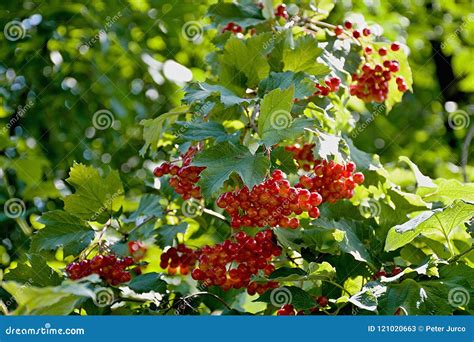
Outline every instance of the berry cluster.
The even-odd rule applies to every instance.
[[[259,284],[250,283],[251,276],[257,274],[260,269],[268,276],[276,269],[270,262],[272,258],[281,255],[281,248],[273,242],[273,233],[269,229],[256,234],[254,238],[249,236],[243,232],[240,232],[235,235],[235,242],[226,239],[223,243],[212,246],[204,246],[198,259],[200,264],[192,272],[193,279],[201,281],[207,286],[217,285],[226,290],[233,288],[237,289],[247,287],[248,294],[263,293],[268,289],[277,287],[279,285],[273,281],[263,285]]]
[[[176,248],[172,247],[162,254],[160,258],[160,267],[164,269],[168,269],[169,274],[176,274],[178,267],[181,274],[184,275],[188,274],[194,267],[200,253],[199,251],[195,251],[187,247],[183,244],[179,244]]]
[[[69,278],[75,280],[85,277],[94,273],[99,275],[103,280],[112,285],[116,285],[127,282],[131,280],[131,274],[124,269],[134,264],[133,258],[127,257],[120,259],[113,255],[97,255],[90,260],[83,260],[79,262],[73,262],[67,265],[66,270]]]
[[[308,144],[306,143],[301,146],[297,145],[285,146],[285,150],[293,153],[293,157],[296,161],[299,167],[306,171],[310,171],[313,166],[314,160],[315,162],[314,156],[312,151],[316,144]]]
[[[202,198],[200,187],[194,185],[200,180],[200,174],[206,167],[202,167],[190,166],[193,157],[197,151],[197,147],[191,146],[186,153],[180,156],[183,161],[181,167],[170,163],[166,162],[155,168],[154,173],[155,177],[160,177],[166,174],[170,174],[171,176],[169,181],[169,185],[174,188],[176,192],[185,200],[192,198],[198,199]]]
[[[355,83],[350,86],[350,94],[356,96],[366,102],[383,102],[388,98],[389,84],[389,80],[393,77],[392,73],[399,71],[399,63],[395,60],[386,60],[381,64],[372,65],[369,63],[365,63],[362,67],[359,74],[353,74],[352,78]],[[401,76],[397,76],[396,81],[399,92],[405,92],[408,88],[403,77]],[[385,48],[379,49],[379,53],[386,50]]]
[[[383,270],[380,270],[375,273],[372,277],[372,280],[376,280],[381,278],[382,276],[387,277],[393,277],[403,272],[402,268],[396,266],[396,267],[393,268],[391,272],[387,272]]]
[[[243,28],[239,25],[232,22],[229,22],[222,30],[223,33],[227,31],[229,31],[235,34],[237,33],[241,33],[243,32]]]
[[[299,225],[299,221],[296,217],[290,218],[288,217],[293,214],[298,215],[308,211],[309,216],[313,218],[319,217],[319,210],[317,206],[321,205],[322,199],[318,192],[311,192],[305,189],[292,187],[286,179],[286,175],[280,170],[275,170],[270,178],[260,184],[253,187],[251,191],[246,187],[236,191],[222,194],[217,201],[217,205],[225,210],[231,217],[231,225],[233,228],[248,227],[263,227],[267,225],[271,227],[279,226],[283,228],[289,228],[296,229]]]
[[[364,175],[361,173],[354,173],[356,166],[354,163],[350,162],[345,165],[336,163],[333,161],[317,160],[314,165],[314,172],[315,176],[304,175],[300,177],[300,182],[294,186],[304,188],[314,193],[315,192],[319,193],[322,197],[322,201],[333,203],[340,199],[352,197],[355,186],[363,183],[364,179]]]
[[[364,47],[365,60],[367,61],[362,67],[358,73],[351,75],[354,83],[350,87],[350,94],[359,98],[366,102],[377,102],[382,103],[387,99],[389,90],[389,81],[394,77],[393,74],[398,72],[400,68],[399,62],[395,60],[389,60],[383,59],[388,53],[388,49],[384,47],[378,48],[377,53],[382,59],[381,64],[371,60],[370,56],[374,51],[373,46],[369,44]],[[344,26],[338,25],[334,30],[336,36],[343,35],[344,29],[351,30],[352,37],[358,40],[363,47],[366,43],[366,40],[360,40],[361,37],[370,37],[372,33],[370,28],[366,27],[361,30],[353,29],[353,24],[349,21],[345,21]],[[396,79],[397,89],[401,92],[406,92],[408,88],[403,77],[399,76]],[[401,45],[397,42],[393,42],[390,46],[391,51],[398,51]]]
[[[138,241],[129,241],[128,244],[128,249],[130,254],[135,262],[137,262],[143,259],[146,253],[147,249],[145,245],[142,242]]]
[[[297,313],[293,305],[291,304],[285,304],[277,311],[277,315],[280,316],[293,316]]]
[[[289,17],[286,6],[285,4],[281,4],[276,8],[275,12],[275,16],[280,17],[286,20],[289,18]]]
[[[318,90],[312,95],[327,96],[332,92],[337,92],[341,83],[341,82],[340,78],[336,77],[332,77],[325,79],[325,83],[324,85],[317,83],[315,86]]]

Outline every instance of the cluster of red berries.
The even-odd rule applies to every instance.
[[[275,16],[280,17],[286,20],[289,18],[289,17],[286,6],[285,4],[281,4],[276,8],[275,12]]]
[[[286,146],[285,149],[287,151],[293,153],[293,157],[296,161],[299,167],[306,171],[310,171],[313,166],[315,159],[312,151],[316,144],[310,144],[306,143],[301,146],[297,145]]]
[[[292,214],[299,215],[304,212],[308,212],[309,216],[313,218],[319,217],[319,211],[318,207],[322,201],[321,195],[316,192],[311,192],[305,189],[292,187],[281,170],[275,170],[270,178],[259,184],[253,187],[251,191],[246,187],[235,191],[222,194],[217,201],[217,205],[225,210],[231,217],[231,225],[233,228],[248,227],[263,227],[267,225],[271,227],[279,226],[283,228],[289,228],[296,229],[299,225],[299,220],[295,217],[289,218]]]
[[[400,68],[399,62],[395,60],[383,60],[382,63],[365,63],[357,74],[353,74],[352,78],[354,82],[350,87],[350,94],[359,98],[366,102],[377,102],[382,103],[388,98],[389,82],[392,78],[394,73],[398,72]],[[349,21],[345,21],[344,26],[338,25],[334,30],[336,36],[343,35],[344,29],[351,30],[352,35],[356,40],[363,36],[368,37],[372,34],[371,30],[367,27],[361,30],[353,29],[353,24]],[[399,76],[396,79],[397,87],[400,92],[406,92],[408,88],[403,77]],[[363,49],[367,60],[369,60],[369,56],[374,52],[374,48],[369,44]],[[388,48],[382,47],[377,50],[379,56],[383,57],[388,54]],[[398,51],[401,45],[397,42],[393,42],[390,46],[391,51]]]
[[[200,252],[199,250],[193,250],[183,244],[179,244],[175,249],[175,247],[171,247],[165,252],[161,254],[160,261],[160,268],[167,269],[170,274],[176,274],[178,267],[181,275],[186,275],[194,268]]]
[[[332,92],[337,92],[341,83],[341,82],[340,78],[336,77],[332,77],[325,79],[325,85],[324,85],[317,83],[315,86],[318,90],[312,95],[327,96]]]
[[[361,173],[354,173],[356,166],[353,162],[350,162],[345,165],[336,163],[334,161],[316,160],[314,166],[314,176],[302,175],[298,184],[294,185],[297,187],[301,187],[307,189],[313,193],[319,193],[323,201],[333,203],[340,199],[346,198],[348,199],[352,197],[355,186],[363,183],[364,179],[364,175]]]
[[[291,304],[285,304],[277,311],[277,315],[280,316],[293,316],[297,314],[297,313],[293,305]]]
[[[198,167],[190,165],[193,157],[197,151],[197,147],[191,146],[186,153],[180,156],[183,162],[181,167],[170,163],[166,162],[154,169],[154,174],[157,178],[167,174],[171,175],[169,182],[169,185],[174,188],[176,192],[185,200],[192,198],[198,199],[202,198],[200,187],[195,185],[200,180],[200,174],[206,167]]]
[[[380,270],[377,272],[372,276],[372,280],[376,280],[381,278],[382,276],[387,277],[393,277],[403,272],[403,269],[397,266],[393,268],[391,272],[387,272],[383,270]]]
[[[277,315],[281,316],[296,315],[305,315],[305,311],[304,310],[296,311],[296,310],[292,304],[285,304],[277,311]],[[313,308],[312,308],[308,311],[312,314],[319,312],[319,308],[323,308],[327,306],[329,302],[328,298],[325,296],[320,296],[316,298],[316,301],[318,305]]]
[[[393,77],[392,73],[398,72],[400,67],[398,61],[394,60],[386,60],[381,64],[372,65],[366,62],[362,67],[359,74],[353,74],[352,78],[355,83],[350,86],[350,94],[359,98],[366,102],[377,102],[381,103],[387,100],[389,88],[389,80]],[[397,76],[396,81],[399,92],[406,92],[408,88],[403,77],[401,76]],[[379,52],[385,48],[381,48]]]
[[[275,282],[269,282],[263,285],[259,284],[254,285],[250,283],[251,276],[256,275],[260,269],[268,276],[276,269],[270,262],[272,258],[281,255],[281,248],[275,244],[273,234],[271,230],[266,230],[258,233],[253,237],[249,236],[243,232],[238,232],[235,236],[235,242],[226,239],[223,243],[212,246],[204,246],[201,250],[198,260],[199,264],[192,272],[193,279],[201,281],[207,286],[219,286],[226,291],[232,288],[238,289],[247,287],[248,294],[262,293],[270,288],[274,288],[279,285]]]
[[[237,33],[241,33],[243,32],[243,28],[239,25],[232,22],[229,22],[222,30],[223,33],[227,31],[229,31],[235,34]]]
[[[128,267],[133,265],[134,261],[132,257],[127,257],[120,259],[113,255],[97,255],[90,260],[83,260],[79,262],[72,262],[66,266],[66,271],[69,278],[75,280],[94,274],[98,274],[103,280],[112,285],[116,285],[127,282],[131,280],[131,274],[125,269]]]

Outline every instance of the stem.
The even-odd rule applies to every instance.
[[[198,292],[193,294],[192,294],[185,297],[181,300],[186,300],[186,299],[198,296],[202,296],[207,295],[212,297],[222,303],[228,310],[232,310],[232,308],[222,299],[216,295],[208,292]]]
[[[350,293],[342,286],[332,281],[328,280],[321,280],[328,283],[336,287],[337,287],[350,296],[352,296],[351,293]]]
[[[135,231],[153,219],[157,219],[156,218],[155,216],[151,216],[145,220],[140,224],[135,227],[125,234],[127,235],[127,236],[132,234]]]
[[[445,238],[446,239],[448,248],[450,252],[452,258],[454,255],[454,250],[453,250],[448,236],[445,231],[443,226],[437,215],[435,214],[434,216],[438,221],[441,227],[440,229]]]
[[[459,254],[454,256],[447,261],[451,263],[455,262],[463,257],[469,253],[474,250],[474,246],[471,246],[470,248],[463,252]]]
[[[466,167],[468,162],[469,150],[470,145],[474,134],[474,125],[472,125],[464,141],[462,148],[461,161],[461,165],[464,182],[468,182],[468,179]]]

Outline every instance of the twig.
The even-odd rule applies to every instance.
[[[452,257],[453,258],[448,259],[448,262],[452,263],[455,262],[463,257],[467,254],[474,250],[474,246],[471,246],[470,248],[463,252],[459,254]]]
[[[470,145],[474,134],[474,125],[472,125],[465,139],[462,147],[461,162],[461,166],[464,182],[468,182],[468,179],[466,167],[468,162],[469,150]]]
[[[210,296],[222,303],[228,310],[232,310],[232,308],[222,299],[216,295],[208,292],[197,292],[193,294],[187,296],[180,300],[186,300],[186,299],[198,296],[203,296],[205,295]]]
[[[131,235],[132,233],[147,223],[153,219],[156,219],[156,216],[151,216],[145,220],[140,224],[135,227],[125,234],[127,236]]]

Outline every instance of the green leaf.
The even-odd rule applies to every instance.
[[[67,315],[71,313],[80,301],[90,298],[95,298],[95,293],[87,287],[86,283],[67,281],[61,285],[53,287],[35,287],[22,284],[12,281],[2,282],[2,287],[12,295],[18,304],[18,308],[14,312],[19,315]]]
[[[461,199],[467,201],[474,202],[474,183],[462,183],[457,180],[453,179],[439,179],[434,180],[436,187],[434,188],[418,188],[417,193],[426,201],[430,202],[434,202],[439,201],[446,205],[450,205],[454,201],[457,199]]]
[[[422,174],[417,165],[411,161],[408,157],[402,156],[400,156],[399,159],[400,162],[404,162],[409,165],[409,166],[412,170],[415,176],[417,182],[417,186],[420,187],[432,188],[436,188],[436,184],[434,184],[431,178],[426,176]]]
[[[172,246],[175,238],[178,233],[185,233],[188,227],[188,223],[184,222],[179,223],[181,224],[175,225],[164,225],[157,228],[158,236],[157,241],[158,245],[162,248],[169,246]]]
[[[455,308],[449,303],[450,295],[450,290],[454,290],[464,288],[465,293],[470,296],[474,294],[473,290],[460,287],[458,283],[448,279],[444,280],[416,281],[412,279],[407,279],[399,284],[390,284],[385,295],[380,299],[379,304],[380,314],[387,315],[393,315],[399,307],[408,315],[451,315]]]
[[[265,20],[260,9],[253,3],[248,3],[243,4],[235,3],[221,3],[215,4],[209,7],[208,14],[212,19],[212,22],[222,25],[232,22],[244,28],[251,26],[257,25]]]
[[[267,146],[271,146],[276,144],[284,140],[294,140],[298,137],[304,135],[306,127],[307,128],[313,127],[315,122],[313,119],[309,119],[297,118],[291,122],[288,128],[282,129],[274,129],[268,130],[263,133],[262,138],[263,143]]]
[[[161,274],[157,273],[146,273],[133,278],[128,285],[132,290],[138,293],[141,293],[153,291],[159,293],[165,293],[167,288],[167,284],[164,280],[160,279]]]
[[[307,275],[307,272],[300,268],[282,267],[280,267],[270,274],[269,279],[285,278],[292,275],[302,276],[303,275]]]
[[[390,251],[397,249],[409,243],[419,235],[423,235],[441,232],[444,236],[448,238],[453,229],[474,217],[474,203],[458,200],[451,205],[445,208],[428,211],[423,212],[414,218],[402,224],[391,228],[386,239],[385,250]]]
[[[352,38],[343,39],[345,38],[326,35],[327,39],[327,44],[324,48],[324,51],[321,57],[342,79],[346,78],[348,74],[352,74],[358,71],[361,60],[360,52],[361,48],[357,45],[352,43]]]
[[[202,189],[204,196],[210,197],[218,192],[222,187],[225,181],[229,179],[230,175],[234,172],[239,175],[244,183],[250,188],[259,183],[262,182],[270,167],[270,160],[262,153],[251,154],[247,147],[240,145],[235,145],[229,142],[225,142],[207,149],[200,153],[194,158],[193,165],[200,166],[205,166],[206,168],[201,174],[201,178],[198,184]]]
[[[382,167],[381,163],[380,163],[378,155],[373,155],[360,150],[355,146],[352,140],[347,137],[343,137],[346,143],[349,148],[351,160],[357,165],[357,170],[359,171],[372,170],[376,170]]]
[[[315,2],[311,1],[311,4],[317,9],[311,17],[314,20],[319,20],[326,19],[329,15],[335,6],[336,2],[335,0],[316,0]]]
[[[324,51],[319,47],[316,39],[310,35],[305,35],[296,40],[294,48],[284,50],[283,55],[284,71],[289,71],[298,72],[302,71],[314,75],[327,75],[331,70],[329,67],[322,63],[316,62],[316,58]]]
[[[206,122],[198,120],[200,121],[178,122],[176,123],[177,127],[175,135],[187,141],[202,141],[211,138],[215,139],[216,142],[220,142],[228,140],[236,140],[235,138],[238,134],[229,134],[221,123],[213,121]]]
[[[262,137],[268,132],[272,132],[276,130],[285,130],[290,126],[293,120],[292,118],[291,111],[293,104],[294,88],[292,87],[285,90],[282,90],[278,88],[265,95],[261,105],[258,121],[258,134]]]
[[[316,144],[313,151],[315,156],[319,156],[319,158],[328,160],[333,159],[337,162],[344,162],[349,155],[349,149],[345,140],[338,136],[330,134],[327,134],[323,132],[318,130],[313,131],[316,135],[314,140]]]
[[[271,41],[271,33],[267,32],[252,37],[246,40],[243,40],[233,36],[229,38],[224,47],[224,52],[220,58],[221,68],[221,81],[225,85],[238,83],[241,88],[253,88],[257,86],[259,82],[267,77],[270,71],[270,67],[265,54],[265,46]]]
[[[365,285],[361,291],[349,298],[349,302],[353,304],[362,309],[370,311],[376,311],[378,306],[378,300],[387,290],[387,286],[380,284],[377,282],[370,282]]]
[[[344,219],[338,221],[330,220],[324,218],[320,218],[311,222],[311,227],[307,229],[303,232],[303,238],[307,241],[317,241],[316,236],[321,234],[323,232],[331,232],[335,238],[341,251],[351,254],[356,260],[369,263],[373,263],[369,253],[358,237],[355,232],[355,226],[352,225],[351,222]],[[334,233],[343,232],[340,237],[340,238]]]
[[[35,286],[42,287],[59,285],[61,283],[61,279],[57,272],[48,266],[45,258],[37,254],[27,255],[28,263],[20,263],[14,269],[10,269],[8,273],[5,273],[3,280],[8,281],[14,281],[26,284],[26,286]]]
[[[298,287],[294,286],[286,286],[268,291],[255,300],[253,302],[263,302],[272,304],[274,306],[279,307],[284,304],[291,304],[297,309],[309,309],[315,307],[315,302],[312,296],[302,289]]]
[[[225,108],[244,103],[250,103],[251,100],[239,97],[230,90],[225,87],[221,85],[213,85],[208,83],[202,82],[195,82],[197,83],[192,83],[185,88],[186,95],[183,99],[184,102],[191,105],[197,102],[202,102],[207,100],[211,98],[215,98],[223,104]]]
[[[105,223],[113,213],[119,210],[122,205],[124,197],[124,191],[123,186],[117,171],[112,171],[105,177],[100,176],[98,170],[93,167],[75,163],[70,172],[70,176],[67,180],[68,183],[75,187],[76,191],[74,194],[67,196],[64,200],[64,208],[67,212],[87,221],[96,221],[101,223]]]
[[[89,245],[94,237],[94,231],[79,218],[61,210],[55,210],[42,215],[38,222],[40,222],[47,226],[40,230],[32,237],[31,250],[39,252],[43,250],[55,250],[59,247],[63,247],[65,255],[76,255]]]
[[[136,211],[132,213],[127,221],[134,221],[141,217],[155,217],[159,218],[163,215],[164,211],[162,204],[160,202],[161,197],[157,195],[149,194],[144,194],[140,199],[139,205]]]
[[[301,72],[297,73],[289,72],[281,72],[281,73],[271,72],[269,77],[260,82],[258,89],[259,96],[263,97],[264,94],[278,88],[282,89],[286,89],[294,87],[294,98],[301,99],[312,95],[315,91],[314,82],[307,78],[305,74]]]
[[[144,156],[149,148],[156,148],[159,140],[162,136],[163,127],[165,123],[168,119],[171,123],[172,122],[176,121],[177,116],[187,113],[189,110],[189,106],[181,106],[176,108],[169,112],[162,114],[158,118],[152,119],[142,120],[139,124],[143,126],[143,138],[145,142],[144,146],[140,149],[140,155]]]
[[[279,146],[272,149],[271,154],[271,159],[272,167],[277,168],[281,170],[287,174],[296,173],[298,169],[294,159],[294,153],[287,151],[283,146]]]

